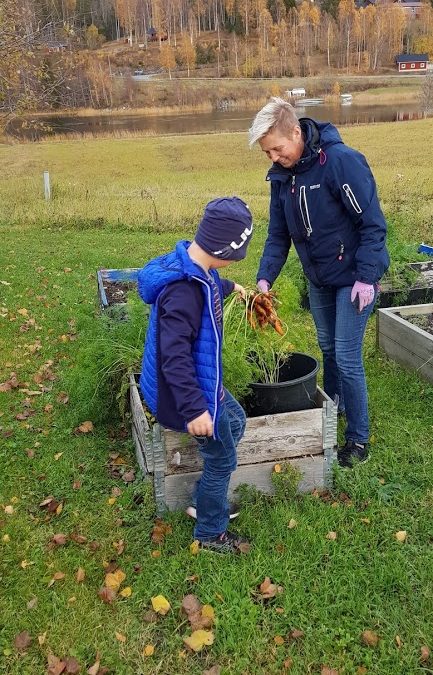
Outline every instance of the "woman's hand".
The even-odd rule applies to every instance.
[[[213,436],[213,425],[212,418],[209,412],[207,410],[198,417],[191,421],[187,425],[187,429],[188,433],[194,436]]]
[[[357,281],[356,281],[352,289],[351,294],[351,303],[357,302],[357,308],[360,314],[364,308],[373,302],[375,294],[374,287],[373,285],[367,284]],[[357,296],[358,296],[358,300],[356,301]]]
[[[233,292],[239,293],[241,297],[245,300],[246,298],[246,291],[244,287],[236,283],[234,283],[234,287]]]
[[[270,284],[267,280],[263,279],[259,279],[257,283],[257,287],[261,293],[265,293],[269,292],[270,288]]]

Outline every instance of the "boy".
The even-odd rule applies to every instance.
[[[161,424],[176,431],[187,432],[196,437],[204,462],[202,475],[196,486],[196,509],[197,519],[194,534],[203,549],[224,553],[245,550],[246,540],[228,531],[229,511],[227,495],[230,476],[236,467],[236,448],[245,430],[245,413],[239,404],[223,386],[221,349],[223,298],[234,291],[244,294],[244,289],[234,282],[219,278],[217,270],[244,258],[253,230],[251,213],[247,205],[237,197],[214,199],[207,204],[193,242],[179,241],[174,250],[151,261],[140,271],[138,279],[139,292],[144,302],[152,305],[143,358],[140,388],[146,404]]]

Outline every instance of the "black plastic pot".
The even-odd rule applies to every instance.
[[[271,384],[255,383],[251,385],[252,392],[244,402],[248,417],[253,417],[314,408],[317,385],[317,376],[320,366],[318,361],[314,357],[302,353],[294,352],[286,363],[280,369],[277,383]]]

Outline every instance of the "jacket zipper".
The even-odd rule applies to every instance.
[[[307,237],[310,237],[312,230],[307,201],[306,196],[306,188],[303,184],[300,189],[299,200],[299,206],[301,213],[304,226],[307,233]]]
[[[349,184],[348,185],[347,183],[342,186],[353,208],[357,214],[361,214],[362,210]]]

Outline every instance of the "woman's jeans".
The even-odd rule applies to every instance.
[[[368,442],[369,434],[368,401],[365,374],[362,359],[362,344],[368,318],[374,308],[374,301],[359,313],[350,300],[352,286],[319,288],[310,283],[309,294],[311,311],[316,327],[319,344],[323,354],[324,390],[333,400],[338,394],[340,411],[345,410],[347,423],[346,440],[364,443]]]
[[[196,437],[199,444],[199,448],[204,461],[202,476],[196,485],[193,499],[196,505],[197,519],[194,535],[196,539],[203,540],[216,537],[226,531],[229,520],[229,507],[227,496],[230,478],[237,465],[236,448],[244,433],[246,421],[245,412],[238,402],[228,391],[224,390],[225,395],[222,402],[218,425],[218,440],[208,437]]]

